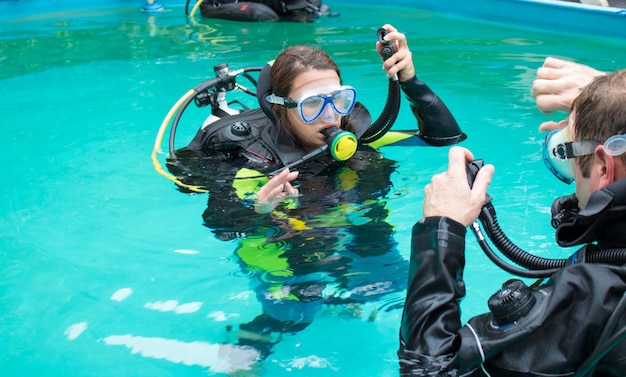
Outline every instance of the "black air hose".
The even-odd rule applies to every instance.
[[[479,231],[474,229],[481,247],[487,256],[497,265],[508,272],[522,277],[535,278],[548,277],[563,267],[568,263],[568,259],[555,259],[538,257],[523,250],[510,241],[501,229],[497,220],[494,206],[489,202],[483,206],[479,219],[485,228],[485,231],[489,238],[503,254],[511,261],[527,270],[520,269],[507,264],[502,260],[493,252],[485,241],[480,238]],[[615,265],[621,265],[626,263],[626,249],[606,249],[586,253],[584,262],[591,263],[601,263]]]
[[[501,229],[498,223],[497,218],[493,204],[487,203],[482,209],[479,219],[485,228],[487,235],[500,251],[512,261],[525,268],[532,270],[544,270],[564,267],[567,259],[551,259],[538,257],[521,249],[512,242],[504,233]]]
[[[596,263],[602,263],[616,265],[621,265],[625,263],[626,259],[626,249],[606,249],[591,253],[587,253],[585,257],[585,262]]]
[[[389,131],[395,122],[396,119],[399,112],[401,101],[401,91],[399,81],[390,79],[387,100],[380,116],[364,133],[359,139],[363,144],[371,143],[382,137],[385,133]]]

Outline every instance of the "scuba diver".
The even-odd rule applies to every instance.
[[[235,255],[249,279],[263,310],[257,317],[236,327],[238,344],[251,346],[258,350],[260,359],[266,358],[283,335],[302,331],[311,323],[323,304],[337,305],[359,311],[365,303],[375,302],[405,289],[408,263],[397,250],[393,237],[394,227],[386,220],[389,213],[386,202],[392,189],[391,174],[395,171],[396,162],[384,157],[376,148],[396,142],[420,146],[456,144],[466,138],[446,106],[428,86],[417,79],[406,37],[388,24],[378,31],[377,50],[383,57],[390,90],[382,115],[374,123],[366,108],[358,102],[356,88],[343,84],[338,66],[323,50],[309,46],[299,45],[287,48],[270,64],[263,67],[256,86],[260,107],[230,115],[216,104],[211,115],[186,148],[174,149],[172,135],[167,167],[182,192],[208,192],[208,203],[203,215],[204,224],[221,240],[237,240]],[[391,131],[400,103],[400,89],[406,94],[418,122],[418,130]],[[222,91],[206,93],[204,85],[195,89],[196,99],[203,93],[216,98],[223,95]],[[398,297],[386,310],[400,308],[402,297]],[[191,95],[181,102],[191,102]]]
[[[450,149],[448,171],[434,176],[425,189],[423,216],[413,228],[409,283],[400,332],[399,354],[401,375],[480,376],[626,376],[626,319],[624,313],[626,299],[626,70],[596,76],[574,100],[566,128],[548,133],[542,151],[547,168],[565,183],[576,182],[576,194],[556,199],[552,209],[557,243],[564,247],[584,245],[568,258],[552,264],[545,260],[533,261],[534,266],[515,267],[510,271],[526,277],[545,277],[529,287],[520,279],[510,279],[488,300],[489,312],[472,318],[463,326],[460,321],[460,302],[466,293],[463,278],[466,228],[471,225],[482,243],[476,220],[493,223],[494,210],[488,208],[492,199],[486,193],[494,172],[494,167],[474,160],[472,152],[456,146]],[[502,242],[502,250],[512,251],[515,247]],[[524,264],[526,255],[517,261]]]
[[[255,0],[242,2],[238,0],[207,1],[199,0],[200,11],[203,17],[240,21],[279,21],[302,22],[310,22],[315,21],[320,15],[330,15],[329,7],[322,4],[321,0]],[[188,0],[187,7],[190,5]]]

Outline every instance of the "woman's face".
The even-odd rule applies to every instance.
[[[325,139],[321,132],[324,129],[333,126],[339,127],[341,120],[341,116],[335,112],[332,106],[326,105],[321,116],[311,123],[307,124],[300,117],[298,108],[287,109],[287,118],[289,122],[289,128],[296,139],[300,141],[306,151],[308,152],[325,143]],[[303,94],[328,94],[341,87],[340,79],[336,71],[330,69],[328,70],[311,70],[297,75],[293,83],[292,90],[287,96],[297,102]]]

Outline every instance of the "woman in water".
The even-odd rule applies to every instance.
[[[204,223],[222,240],[238,240],[236,254],[242,270],[246,271],[263,310],[256,318],[237,327],[238,344],[253,346],[264,359],[284,334],[302,331],[311,323],[323,304],[342,304],[359,315],[363,304],[405,290],[408,265],[397,250],[392,236],[394,227],[387,222],[389,211],[387,204],[392,187],[391,176],[397,164],[361,140],[370,127],[371,119],[365,107],[356,101],[356,89],[343,84],[339,68],[329,55],[315,47],[300,45],[286,48],[271,65],[269,85],[257,87],[262,108],[223,119],[200,130],[189,146],[177,152],[177,159],[169,161],[169,168],[182,180],[206,187],[209,192],[208,205],[203,215]],[[418,121],[419,130],[410,136],[421,145],[451,145],[465,138],[447,107],[429,87],[417,78],[405,35],[390,25],[383,25],[387,33],[376,45],[378,51],[394,48],[382,65],[389,79],[397,79]],[[338,161],[326,153],[337,137],[355,138],[355,150],[350,158]],[[399,294],[386,309],[402,308],[402,298]]]

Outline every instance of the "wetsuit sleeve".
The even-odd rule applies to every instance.
[[[400,84],[409,101],[411,109],[418,122],[418,126],[420,135],[425,141],[432,145],[450,145],[466,139],[466,135],[461,132],[459,125],[446,105],[425,83],[420,81],[416,76]]]
[[[457,333],[461,327],[459,306],[461,298],[465,296],[465,286],[462,278],[465,261],[464,254],[466,228],[457,222],[445,217],[429,217],[421,220],[413,227],[409,277],[406,301],[403,314],[400,334],[401,342],[399,354],[404,369],[412,369],[421,363],[419,357],[438,358],[442,369],[453,358],[459,347]]]

